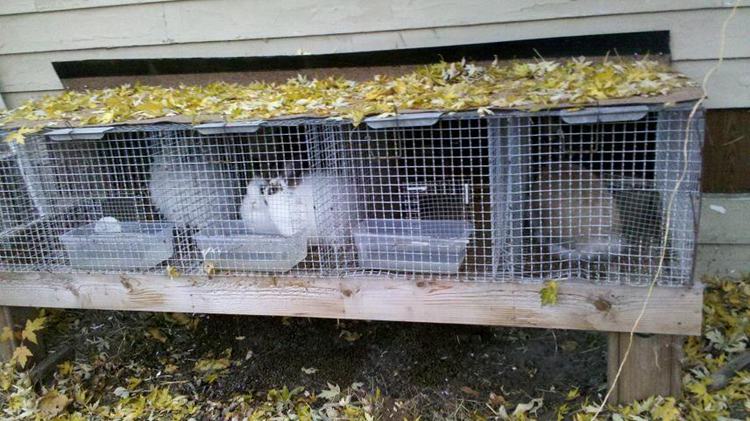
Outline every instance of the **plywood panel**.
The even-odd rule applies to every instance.
[[[708,108],[722,108],[745,107],[750,106],[750,87],[747,81],[750,76],[747,71],[750,66],[750,59],[742,60],[726,60],[721,69],[709,85],[709,98],[704,105]],[[19,105],[28,98],[40,96],[44,94],[58,92],[63,88],[61,83],[51,71],[54,80],[39,84],[37,89],[30,83],[26,84],[26,90],[0,90],[0,93],[4,98],[8,107],[14,107]],[[696,79],[700,79],[705,72],[710,68],[713,61],[702,62],[674,63],[678,70],[684,71]]]
[[[539,296],[540,284],[460,282],[430,279],[403,280],[381,277],[306,278],[292,279],[260,278],[182,277],[174,279],[158,275],[110,275],[0,272],[0,305],[126,310],[242,314],[447,323],[578,329],[610,331],[627,331],[631,328],[641,308],[647,288],[595,285],[579,282],[567,282],[560,285],[557,305],[542,306]],[[699,334],[701,325],[702,285],[689,288],[656,288],[638,331],[674,334]]]
[[[433,30],[442,28],[505,24],[502,31],[495,31],[495,41],[510,39],[530,39],[576,32],[590,34],[627,32],[670,29],[685,34],[674,39],[686,38],[685,48],[675,44],[672,54],[677,58],[707,58],[701,51],[710,51],[715,56],[719,25],[728,12],[725,7],[687,11],[662,12],[681,8],[680,2],[652,1],[611,2],[606,9],[596,0],[575,1],[563,0],[539,2],[535,5],[523,0],[515,0],[499,3],[488,0],[471,0],[462,2],[419,0],[412,2],[391,1],[387,3],[358,0],[346,2],[335,0],[299,0],[287,2],[213,0],[209,1],[150,3],[134,7],[110,7],[74,10],[63,12],[0,16],[1,37],[0,54],[6,54],[205,42],[304,37],[320,35],[367,33],[419,29]],[[742,7],[734,24],[729,27],[729,39],[743,40],[750,10]],[[733,42],[727,44],[727,57],[747,57],[747,43]],[[536,23],[535,31],[524,31],[523,23]]]

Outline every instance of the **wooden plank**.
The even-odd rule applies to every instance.
[[[635,334],[633,338],[632,346],[611,398],[611,403],[628,403],[646,398],[653,395],[672,396],[679,396],[681,389],[681,364],[683,336],[663,335],[641,335]],[[621,362],[625,356],[630,336],[628,333],[610,333],[608,341],[608,385],[611,386]]]
[[[14,338],[9,341],[0,342],[0,361],[6,361],[10,359],[16,346]],[[13,320],[11,316],[11,311],[10,307],[0,306],[0,331],[2,331],[4,327],[8,327],[13,329]]]
[[[715,72],[708,85],[708,99],[705,103],[706,108],[729,108],[750,107],[750,73],[746,70],[750,69],[750,59],[733,59],[724,61],[719,70]],[[716,60],[703,60],[699,61],[674,61],[672,66],[700,83],[708,70],[715,65]]]
[[[704,146],[704,169],[702,179],[702,188],[703,192],[720,193],[729,193],[750,192],[750,160],[746,158],[750,155],[750,109],[737,109],[735,110],[713,110],[707,113],[706,120],[706,142]],[[750,79],[745,78],[745,90],[750,86]],[[747,103],[745,107],[750,107]]]
[[[744,82],[750,75],[744,73],[750,66],[750,59],[732,60],[725,61],[720,72],[717,72],[709,87],[710,99],[704,104],[708,108],[719,108],[746,107],[750,106],[750,87]],[[60,92],[63,87],[52,71],[57,88],[33,88],[26,90],[9,92],[0,88],[0,93],[4,98],[8,107],[15,107],[20,105],[29,98]],[[701,78],[704,72],[710,68],[712,61],[705,62],[687,62],[687,66],[683,66],[682,62],[673,63],[678,69],[689,73],[695,78]],[[16,70],[20,73],[24,71],[26,67]],[[4,76],[0,73],[0,81]],[[40,85],[44,84],[40,80]]]
[[[393,48],[427,47],[441,45],[496,41],[498,33],[506,34],[506,29],[498,25],[467,28],[448,28],[363,34],[242,41],[232,41],[221,43],[207,42],[203,43],[54,52],[50,53],[26,54],[3,56],[0,60],[0,93],[7,94],[6,105],[16,106],[27,97],[30,92],[57,90],[62,89],[62,85],[52,66],[52,62],[93,59],[117,59],[162,57],[166,58],[203,57],[224,57],[278,55],[290,55],[301,49],[311,53],[349,52],[364,50],[379,50]],[[750,67],[750,59],[735,59],[726,61],[711,83],[709,100],[706,105],[710,108],[750,107],[750,82],[746,69]],[[689,61],[676,60],[674,66],[699,80],[713,64],[713,60]],[[546,31],[540,21],[535,28],[529,28],[520,32],[517,36],[528,36],[532,33],[543,38],[544,34],[535,30]],[[568,35],[583,34],[589,32],[583,26],[570,28]],[[679,44],[678,38],[673,38],[673,42]]]
[[[26,13],[34,13],[67,10],[128,5],[135,5],[147,3],[157,3],[182,0],[32,0],[3,0],[0,4],[0,15]],[[711,8],[727,6],[726,1],[718,0],[684,0],[680,2],[671,2],[662,0],[647,2],[640,1],[626,2],[622,4],[606,4],[602,9],[604,13],[621,13],[627,11],[679,10]],[[549,7],[550,2],[541,0],[530,0],[526,2],[529,8]],[[570,0],[564,0],[557,2],[564,6]],[[750,5],[749,1],[744,1],[740,4]]]
[[[682,35],[675,36],[672,55],[677,58],[714,58],[717,50],[719,27],[727,14],[727,5],[721,5],[693,10],[674,10],[676,2],[642,0],[627,2],[614,2],[606,9],[596,0],[540,2],[534,7],[524,0],[510,0],[498,4],[490,0],[469,0],[465,2],[419,0],[411,2],[392,1],[386,6],[379,2],[356,0],[343,3],[337,0],[297,0],[293,2],[262,3],[227,0],[192,1],[189,8],[177,2],[143,4],[137,7],[106,7],[55,12],[0,16],[1,37],[0,54],[14,54],[36,52],[245,40],[259,40],[423,29],[431,31],[442,28],[459,27],[470,33],[478,26],[494,25],[494,41],[541,38],[563,34],[595,34],[658,30],[668,30]],[[746,23],[750,18],[750,8],[739,9],[735,23],[728,28],[729,39],[738,41],[727,43],[726,57],[748,57],[748,47],[744,40]],[[45,31],[30,31],[29,28],[45,28]],[[688,41],[680,45],[682,37]]]
[[[62,85],[52,66],[52,61],[69,60],[80,60],[96,57],[103,59],[150,57],[157,56],[166,57],[172,54],[178,58],[190,54],[196,57],[212,56],[239,56],[243,53],[235,48],[234,42],[219,46],[209,43],[193,49],[186,49],[182,46],[151,48],[134,48],[117,51],[98,50],[36,55],[5,56],[0,62],[0,93],[7,94],[6,103],[10,106],[17,106],[30,92],[56,90],[62,89]],[[750,81],[746,69],[750,67],[750,59],[724,61],[720,71],[716,73],[709,87],[710,98],[705,105],[709,108],[726,108],[750,106]],[[687,73],[696,80],[700,80],[715,61],[701,61],[673,62],[674,67]],[[282,54],[287,52],[283,49],[300,45],[287,43],[283,45],[274,44],[270,46],[271,50],[265,50],[270,47],[264,43],[260,54],[276,52]],[[273,45],[280,47],[274,51]]]
[[[147,3],[157,3],[181,0],[32,0],[3,0],[0,4],[0,15],[8,15],[26,13],[38,13],[68,10],[130,5],[135,5]]]
[[[0,272],[0,305],[124,310],[241,314],[468,324],[577,329],[609,331],[625,331],[630,329],[641,308],[646,288],[596,285],[579,282],[561,283],[558,304],[554,306],[541,306],[539,295],[540,285],[511,282],[485,283],[426,279],[405,280],[380,277],[316,278],[269,278],[217,277],[210,280],[202,277],[182,277],[174,279],[159,275],[113,275]],[[701,330],[702,284],[687,288],[656,288],[638,331],[679,334],[697,334]]]

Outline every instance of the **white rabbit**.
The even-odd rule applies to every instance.
[[[573,163],[556,163],[547,165],[543,168],[532,193],[532,225],[536,226],[537,235],[542,235],[546,241],[550,241],[550,250],[563,258],[583,260],[610,253],[616,253],[622,245],[620,233],[620,216],[612,195],[598,176],[593,172]]]
[[[265,179],[258,177],[254,177],[247,185],[246,193],[243,199],[240,210],[240,218],[244,221],[245,225],[251,232],[259,234],[279,234],[279,231],[271,218],[268,204],[266,200],[266,191],[268,184]]]
[[[285,179],[279,177],[270,180],[268,188],[265,191],[265,197],[271,219],[274,225],[280,234],[284,236],[290,236],[303,230],[308,231],[306,234],[311,235],[310,230],[315,230],[315,219],[309,220],[309,207],[313,208],[313,216],[314,214],[314,208],[312,202],[314,198],[307,194],[308,189],[304,188],[302,183],[294,189],[289,187]]]
[[[304,176],[296,187],[290,187],[284,178],[277,177],[270,181],[266,196],[271,218],[280,234],[287,236],[304,229],[306,234],[311,240],[326,243],[346,234],[353,204],[353,198],[346,194],[347,190],[341,179],[326,171],[318,171]]]
[[[151,166],[149,189],[153,203],[166,219],[181,225],[202,229],[210,222],[235,219],[237,214],[239,190],[236,179],[230,176],[231,172],[219,164],[206,161],[203,155],[178,156],[179,152],[174,155],[156,155]]]

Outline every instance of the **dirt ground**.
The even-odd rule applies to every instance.
[[[588,392],[598,390],[606,381],[606,341],[603,335],[583,332],[475,327],[470,326],[372,322],[342,322],[307,319],[286,319],[284,323],[276,318],[211,316],[201,327],[197,341],[205,346],[199,353],[231,347],[235,356],[253,350],[251,362],[225,377],[211,393],[219,395],[250,389],[262,390],[284,386],[301,386],[315,391],[330,383],[344,385],[361,382],[371,389],[379,388],[384,395],[394,399],[407,400],[416,398],[421,409],[430,412],[443,412],[447,403],[463,399],[480,401],[482,405],[491,392],[515,402],[542,396],[547,402],[562,401],[562,397],[573,384]],[[315,375],[304,375],[303,368],[317,368]]]
[[[12,329],[0,331],[0,341],[14,335],[20,345],[10,362],[0,363],[0,419],[69,420],[288,420],[472,420],[558,420],[593,421],[606,390],[606,340],[604,334],[572,331],[291,318],[171,314],[126,312],[33,310]],[[714,385],[715,375],[750,355],[750,277],[742,280],[709,279],[704,297],[704,336],[688,338],[684,345],[682,398],[656,396],[625,405],[608,405],[599,419],[620,421],[667,420],[750,420],[750,370],[735,367],[723,385]]]
[[[490,396],[509,402],[525,402],[540,397],[554,409],[574,386],[584,394],[598,394],[606,384],[606,339],[603,334],[573,331],[405,323],[361,322],[314,319],[203,315],[194,330],[172,325],[160,315],[119,312],[66,312],[65,318],[79,320],[75,324],[89,335],[97,331],[110,331],[104,337],[108,347],[107,363],[128,367],[137,359],[140,370],[158,370],[164,366],[165,359],[179,366],[174,377],[177,393],[197,394],[211,400],[224,401],[238,394],[299,387],[305,390],[324,390],[328,384],[339,385],[363,384],[363,389],[373,394],[378,388],[385,399],[400,403],[398,415],[428,419],[446,419],[455,411],[483,410]],[[196,362],[203,358],[223,355],[242,360],[241,364],[233,364],[213,382],[197,385],[190,379]],[[70,339],[80,336],[80,331],[63,333],[48,339],[47,347],[54,348],[63,343],[75,343],[78,355],[91,355],[97,345],[96,341]],[[145,326],[142,338],[132,337],[132,329],[117,326]],[[147,330],[156,328],[164,335],[166,341],[155,340]]]

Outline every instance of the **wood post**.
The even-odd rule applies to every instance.
[[[0,342],[0,361],[5,361],[9,360],[12,355],[15,348],[15,339],[13,338],[9,341]],[[11,307],[4,306],[0,306],[0,331],[2,331],[5,326],[13,328],[13,323],[11,315]]]
[[[650,335],[634,334],[630,352],[610,399],[611,403],[627,403],[654,395],[671,396],[679,397],[681,390],[681,365],[683,336],[665,335]],[[608,342],[608,387],[612,385],[620,364],[625,355],[629,340],[629,333],[609,333]]]

